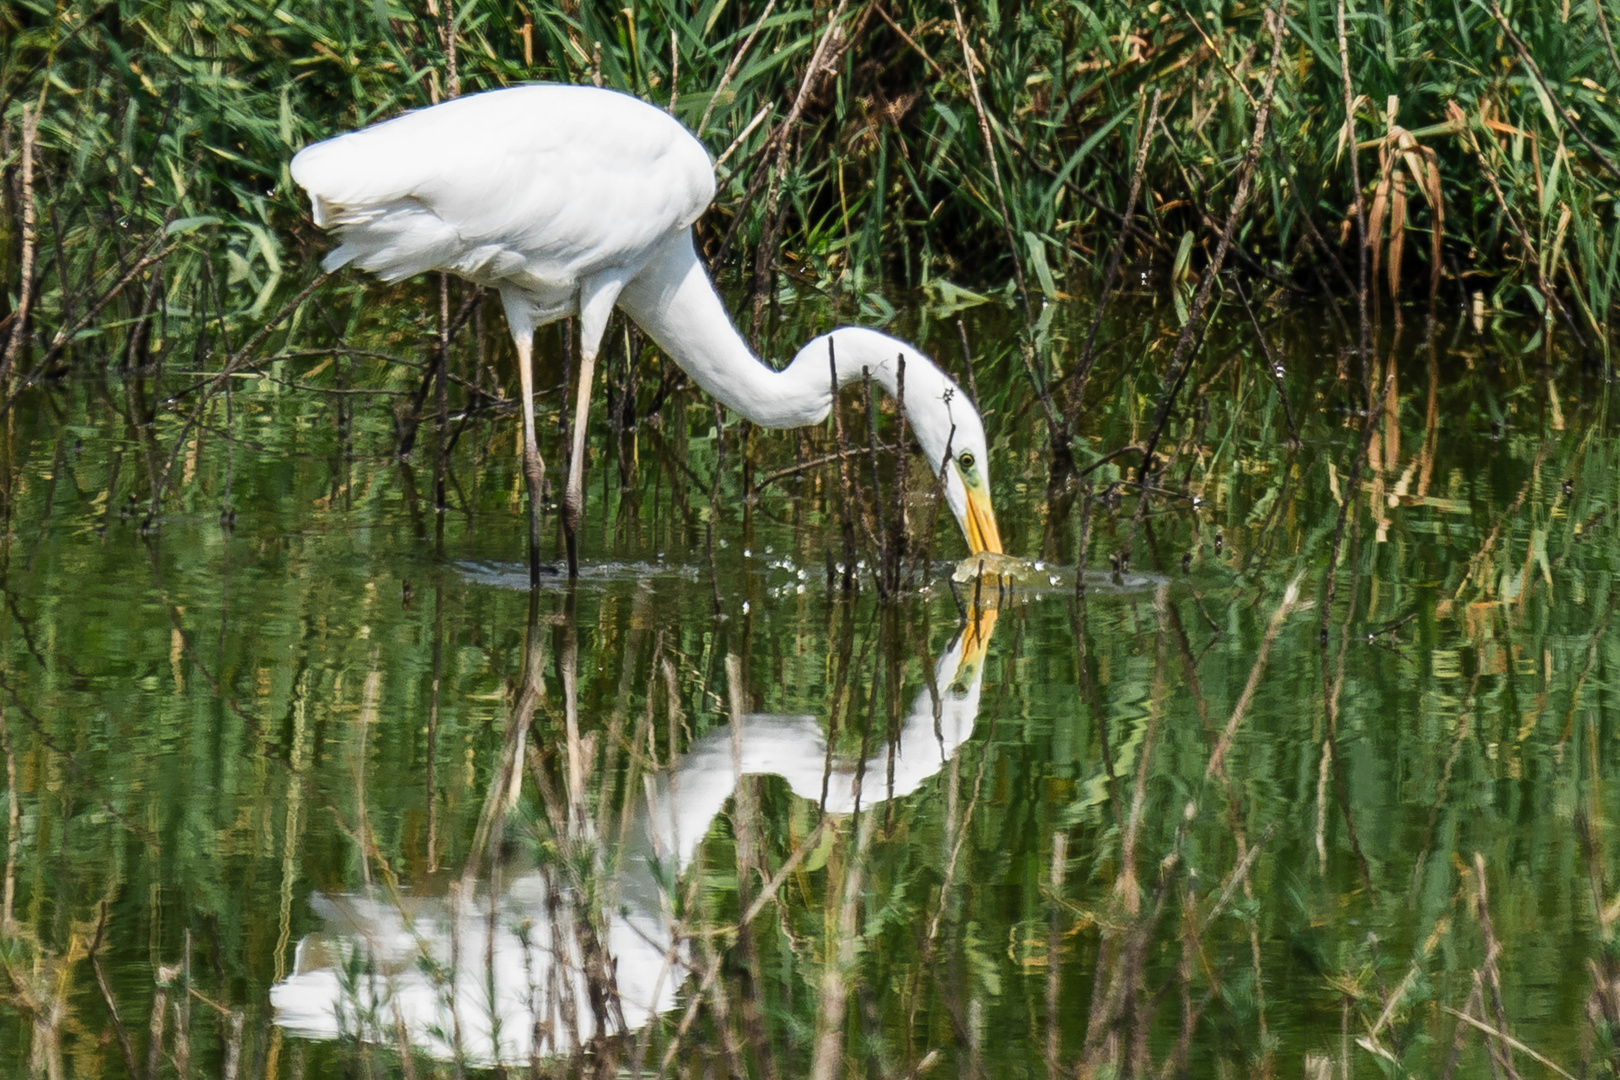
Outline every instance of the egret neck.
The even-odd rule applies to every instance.
[[[696,253],[689,229],[671,237],[619,295],[619,304],[700,387],[736,413],[765,428],[793,428],[822,422],[829,414],[838,388],[867,376],[902,403],[923,454],[944,483],[946,499],[974,553],[1003,551],[990,493],[986,437],[978,411],[960,387],[938,365],[905,342],[868,328],[843,327],[821,335],[804,346],[785,370],[774,370],[757,357],[736,330]]]

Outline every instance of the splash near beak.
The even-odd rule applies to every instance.
[[[997,554],[1004,553],[988,491],[967,487],[966,492],[966,509],[965,532],[972,554],[987,552]]]

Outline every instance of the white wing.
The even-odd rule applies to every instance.
[[[565,287],[604,268],[638,269],[659,242],[694,222],[714,197],[713,169],[704,147],[669,114],[625,94],[589,87],[534,85],[470,95],[307,147],[291,163],[292,176],[310,195],[316,224],[338,230],[343,242],[325,261],[328,270],[353,262],[391,282],[432,269],[450,270],[480,281]]]

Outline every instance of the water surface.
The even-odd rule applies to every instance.
[[[1596,364],[1521,348],[1529,327],[1408,326],[1362,368],[1308,309],[1262,313],[1286,374],[1275,381],[1249,322],[1218,318],[1166,437],[1141,515],[1132,454],[1088,472],[1086,491],[1052,494],[1046,426],[1006,311],[982,306],[964,314],[991,442],[996,509],[1009,550],[1049,564],[1057,581],[978,614],[949,573],[966,547],[916,469],[898,494],[891,455],[851,458],[855,559],[844,551],[842,482],[835,464],[774,475],[837,449],[833,431],[754,432],[681,385],[653,355],[611,357],[593,436],[582,579],[526,589],[524,512],[511,406],[468,411],[469,387],[511,384],[498,331],[463,355],[443,435],[429,413],[408,459],[394,453],[423,352],[385,320],[342,336],[311,318],[289,354],[197,411],[196,370],[70,379],[28,392],[6,418],[0,688],[11,788],[4,959],[15,993],[0,1011],[0,1075],[28,1075],[57,1056],[76,1075],[122,1075],[128,1053],[166,1075],[422,1074],[527,1060],[537,1045],[559,1073],[635,1067],[681,1075],[910,1075],[1044,1076],[1109,1065],[1214,1076],[1346,1065],[1350,1076],[1440,1072],[1461,1029],[1461,1070],[1487,1070],[1487,1041],[1460,1011],[1572,1069],[1613,1060],[1598,973],[1612,965],[1615,727],[1616,431]],[[1110,319],[1078,429],[1078,465],[1147,438],[1175,315],[1141,296]],[[1044,366],[1061,406],[1089,309],[1059,309]],[[895,325],[968,382],[955,320],[922,314]],[[892,587],[879,582],[884,537],[904,505],[912,541]],[[783,343],[831,322],[825,302],[785,305]],[[1382,390],[1381,427],[1362,456],[1363,377]],[[867,441],[867,409],[851,389],[842,416],[856,447]],[[553,340],[542,379],[551,406],[563,376]],[[560,476],[563,441],[549,421],[541,449]]]

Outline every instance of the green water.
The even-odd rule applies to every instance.
[[[376,1005],[368,1042],[320,1037],[286,1017],[288,979],[324,970],[351,1000],[372,984],[351,923],[415,916],[410,944],[381,966],[398,975],[454,964],[480,993],[495,949],[565,924],[610,945],[631,915],[675,965],[647,1020],[543,1067],[561,1075],[633,1066],[674,1075],[858,1075],[1069,1076],[1077,1069],[1286,1076],[1342,1064],[1352,1076],[1441,1073],[1464,1011],[1573,1071],[1614,1067],[1597,972],[1613,964],[1616,716],[1619,436],[1597,365],[1524,347],[1528,326],[1385,333],[1370,376],[1392,393],[1354,489],[1363,423],[1358,360],[1341,355],[1320,309],[1264,313],[1301,443],[1297,446],[1248,319],[1219,316],[1160,449],[1169,457],[1139,524],[1132,454],[1090,472],[1092,499],[1050,502],[1045,421],[1003,311],[966,312],[992,447],[995,504],[1008,551],[1051,566],[1052,587],[1017,591],[967,629],[949,580],[963,540],[912,471],[912,493],[895,495],[893,464],[855,457],[851,481],[869,514],[907,504],[914,543],[900,595],[884,603],[867,567],[846,593],[837,467],[761,479],[836,448],[833,432],[751,432],[646,357],[607,361],[618,421],[598,402],[579,586],[552,577],[530,598],[513,410],[470,414],[456,382],[443,459],[432,399],[411,458],[392,453],[419,370],[368,355],[285,357],[195,412],[197,374],[219,360],[177,345],[160,375],[71,378],[27,392],[5,419],[0,690],[11,790],[0,1074],[124,1075],[123,1048],[164,1075],[447,1075],[493,1057],[473,1016],[419,1030]],[[1080,432],[1079,465],[1147,437],[1175,315],[1140,298],[1108,321]],[[308,318],[292,351],[347,345],[419,364],[416,331]],[[452,363],[469,383],[515,386],[493,313],[486,338]],[[895,325],[965,379],[954,319],[909,319]],[[647,860],[671,797],[698,831],[691,854]],[[1051,323],[1053,380],[1071,367],[1090,312],[1064,307]],[[549,338],[542,452],[559,476],[563,445],[551,412],[563,376]],[[783,342],[833,317],[808,300],[784,308]],[[1489,1070],[1485,1037],[1466,1027],[1457,1076]],[[1341,500],[1350,499],[1332,603],[1322,610]],[[1492,950],[1480,917],[1475,855],[1485,869]],[[860,446],[865,411],[851,390],[843,417]],[[1072,587],[1083,517],[1087,540],[1083,595]],[[470,919],[454,957],[447,950],[453,909]],[[731,695],[745,720],[732,773]],[[861,560],[877,564],[876,536],[857,528]],[[513,717],[534,720],[520,751]]]

